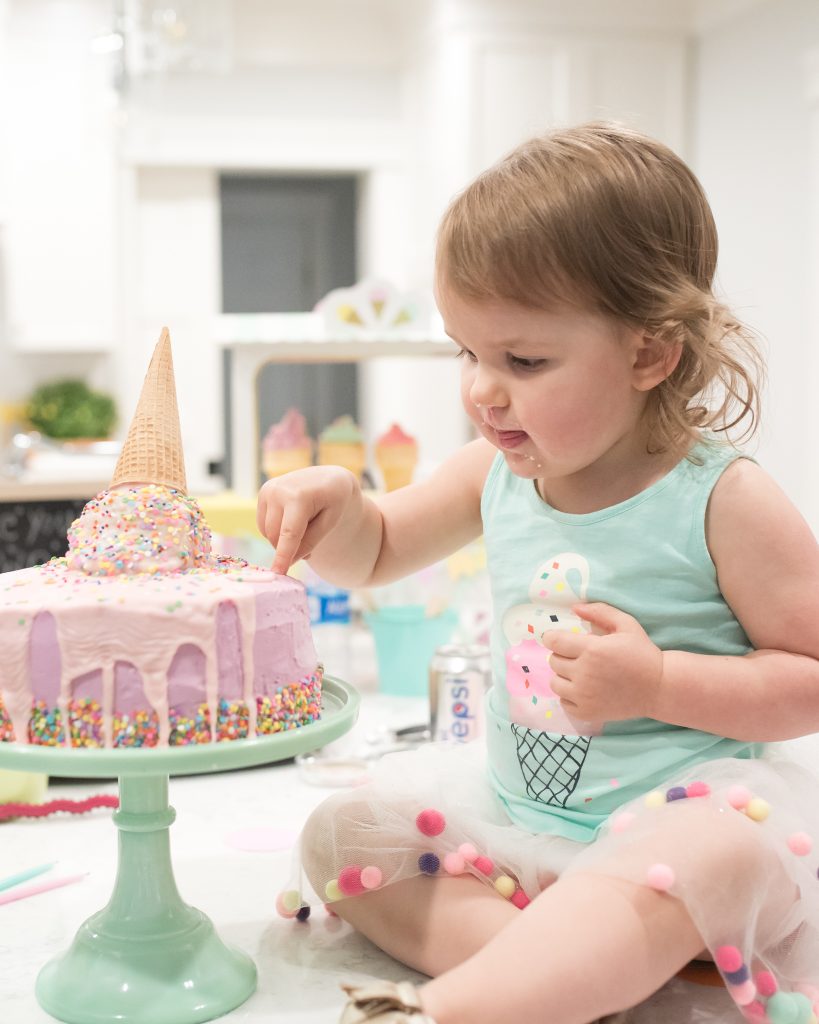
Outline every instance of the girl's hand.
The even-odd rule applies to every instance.
[[[314,549],[336,526],[353,503],[361,498],[360,486],[354,474],[340,466],[321,466],[302,469],[268,480],[260,490],[257,507],[257,524],[260,531],[276,550],[272,570],[283,574],[298,560],[309,556]]]
[[[661,683],[663,667],[663,652],[653,643],[637,620],[626,613],[607,604],[601,602],[574,606],[573,610],[577,616],[603,631],[603,635],[557,631],[547,633],[543,641],[553,652],[549,662],[557,677],[550,683],[562,706],[574,717],[589,721],[614,721],[637,717],[652,717]]]

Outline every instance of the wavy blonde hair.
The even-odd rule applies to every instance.
[[[436,271],[439,280],[465,298],[510,300],[529,308],[548,308],[569,304],[608,315],[669,344],[682,343],[682,355],[672,373],[650,392],[646,412],[650,451],[686,452],[705,430],[729,433],[742,423],[738,440],[749,438],[756,429],[764,365],[754,335],[712,293],[719,244],[713,216],[700,183],[685,163],[664,144],[617,124],[596,122],[551,132],[525,142],[477,178],[451,202],[442,219],[437,236]]]

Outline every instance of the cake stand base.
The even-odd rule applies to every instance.
[[[128,1024],[196,1024],[217,1018],[242,1004],[256,989],[256,967],[247,955],[222,943],[208,917],[190,908],[199,919],[191,922],[191,927],[168,941],[129,942],[97,930],[104,913],[91,918],[82,926],[67,954],[48,963],[39,974],[35,991],[39,1004],[51,1015],[70,1024],[111,1024],[112,1020]],[[78,978],[91,979],[87,987],[78,985]]]
[[[44,966],[36,982],[36,998],[47,1012],[68,1024],[197,1024],[217,1018],[242,1004],[256,989],[256,968],[249,956],[221,942],[208,916],[184,903],[176,887],[171,862],[169,829],[176,816],[168,801],[169,774],[188,774],[270,763],[321,747],[346,732],[356,719],[360,697],[342,681],[324,677],[321,718],[310,726],[266,737],[185,748],[141,750],[69,750],[0,743],[0,766],[80,777],[105,777],[113,774],[119,777],[119,809],[112,815],[120,836],[117,876],[109,904],[82,924],[69,950]]]

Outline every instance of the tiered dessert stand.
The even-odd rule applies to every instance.
[[[116,776],[119,781],[119,809],[112,815],[119,832],[118,871],[110,903],[82,924],[69,951],[45,965],[38,977],[35,995],[46,1012],[69,1024],[196,1024],[219,1017],[242,1004],[256,989],[256,967],[247,954],[223,944],[207,916],[182,901],[173,876],[168,831],[176,816],[168,801],[169,775],[195,774],[267,764],[322,747],[353,727],[360,699],[354,688],[338,680],[324,677],[321,719],[308,726],[260,738],[187,747],[107,750],[73,750],[0,742],[0,768],[47,773],[52,776],[91,778]]]

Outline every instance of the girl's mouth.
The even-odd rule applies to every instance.
[[[504,449],[514,449],[523,443],[529,437],[526,432],[518,430],[495,430],[499,446]]]

